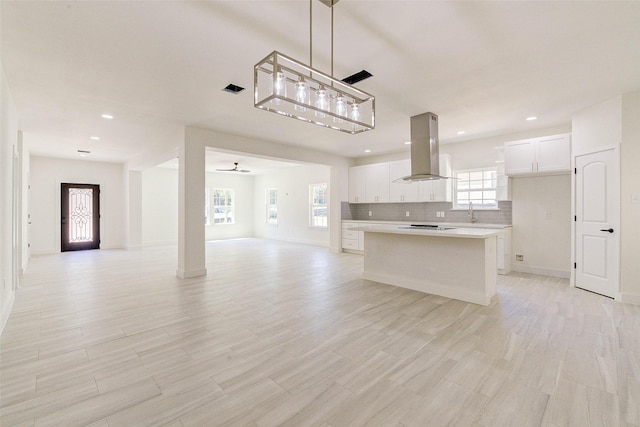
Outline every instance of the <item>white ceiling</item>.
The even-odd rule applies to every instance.
[[[223,0],[203,2],[91,1],[4,1],[0,2],[2,61],[22,130],[33,153],[77,158],[77,149],[91,150],[91,160],[129,162],[133,166],[172,159],[186,124],[306,147],[350,157],[361,157],[368,147],[372,155],[407,150],[403,142],[409,139],[409,116],[431,111],[439,115],[441,142],[446,143],[568,123],[575,112],[623,93],[640,89],[640,2],[514,1],[510,2],[369,0],[341,0],[334,8],[334,73],[339,79],[365,68],[375,76],[356,85],[377,97],[376,130],[352,136],[255,109],[252,100],[253,66],[274,49],[307,63],[309,58],[309,2],[305,0]],[[313,67],[330,72],[330,9],[314,0],[314,38]],[[229,82],[248,88],[237,96],[221,91]],[[101,119],[103,113],[114,114],[115,120]],[[534,115],[539,119],[528,123],[524,118]]]

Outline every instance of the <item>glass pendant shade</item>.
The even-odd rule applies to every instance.
[[[307,111],[306,105],[310,104],[309,103],[309,87],[304,79],[300,79],[295,85],[295,100],[298,104],[294,105],[294,110],[303,112]]]
[[[285,75],[282,71],[278,71],[274,74],[273,85],[273,93],[277,95],[272,101],[276,104],[280,104],[283,97],[286,97],[287,91],[286,79]]]
[[[278,52],[274,51],[254,66],[254,106],[275,113],[344,132],[354,134],[374,129],[375,125],[375,99],[372,95],[299,62]]]
[[[326,116],[325,111],[329,111],[329,98],[326,89],[321,85],[316,91],[316,98],[315,105],[317,109],[314,116],[321,118],[325,118]]]
[[[336,115],[341,117],[339,117],[334,117],[334,122],[339,123],[343,122],[341,116],[342,117],[346,116],[347,114],[347,105],[345,97],[340,94],[335,98],[334,105],[334,111]]]

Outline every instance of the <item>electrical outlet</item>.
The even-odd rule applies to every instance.
[[[370,218],[372,215],[372,211],[369,211],[368,214]]]
[[[406,217],[409,217],[410,216],[410,212],[408,211],[406,211]]]
[[[515,255],[516,257],[516,261],[519,262],[524,262],[524,255],[522,254],[517,254]]]
[[[445,213],[444,211],[440,211],[440,217],[444,218],[445,217]]]

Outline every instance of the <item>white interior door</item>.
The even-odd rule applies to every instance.
[[[619,176],[617,172],[617,149],[609,149],[604,151],[577,156],[575,160],[576,172],[576,239],[575,243],[576,265],[575,283],[577,287],[614,298],[618,297],[619,287],[618,279],[619,275],[618,249],[619,245]]]

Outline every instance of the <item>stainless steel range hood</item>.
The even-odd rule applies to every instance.
[[[429,112],[410,117],[411,137],[411,175],[396,179],[392,182],[409,182],[443,179],[447,179],[448,177],[440,176],[439,157],[438,122],[438,115]]]

